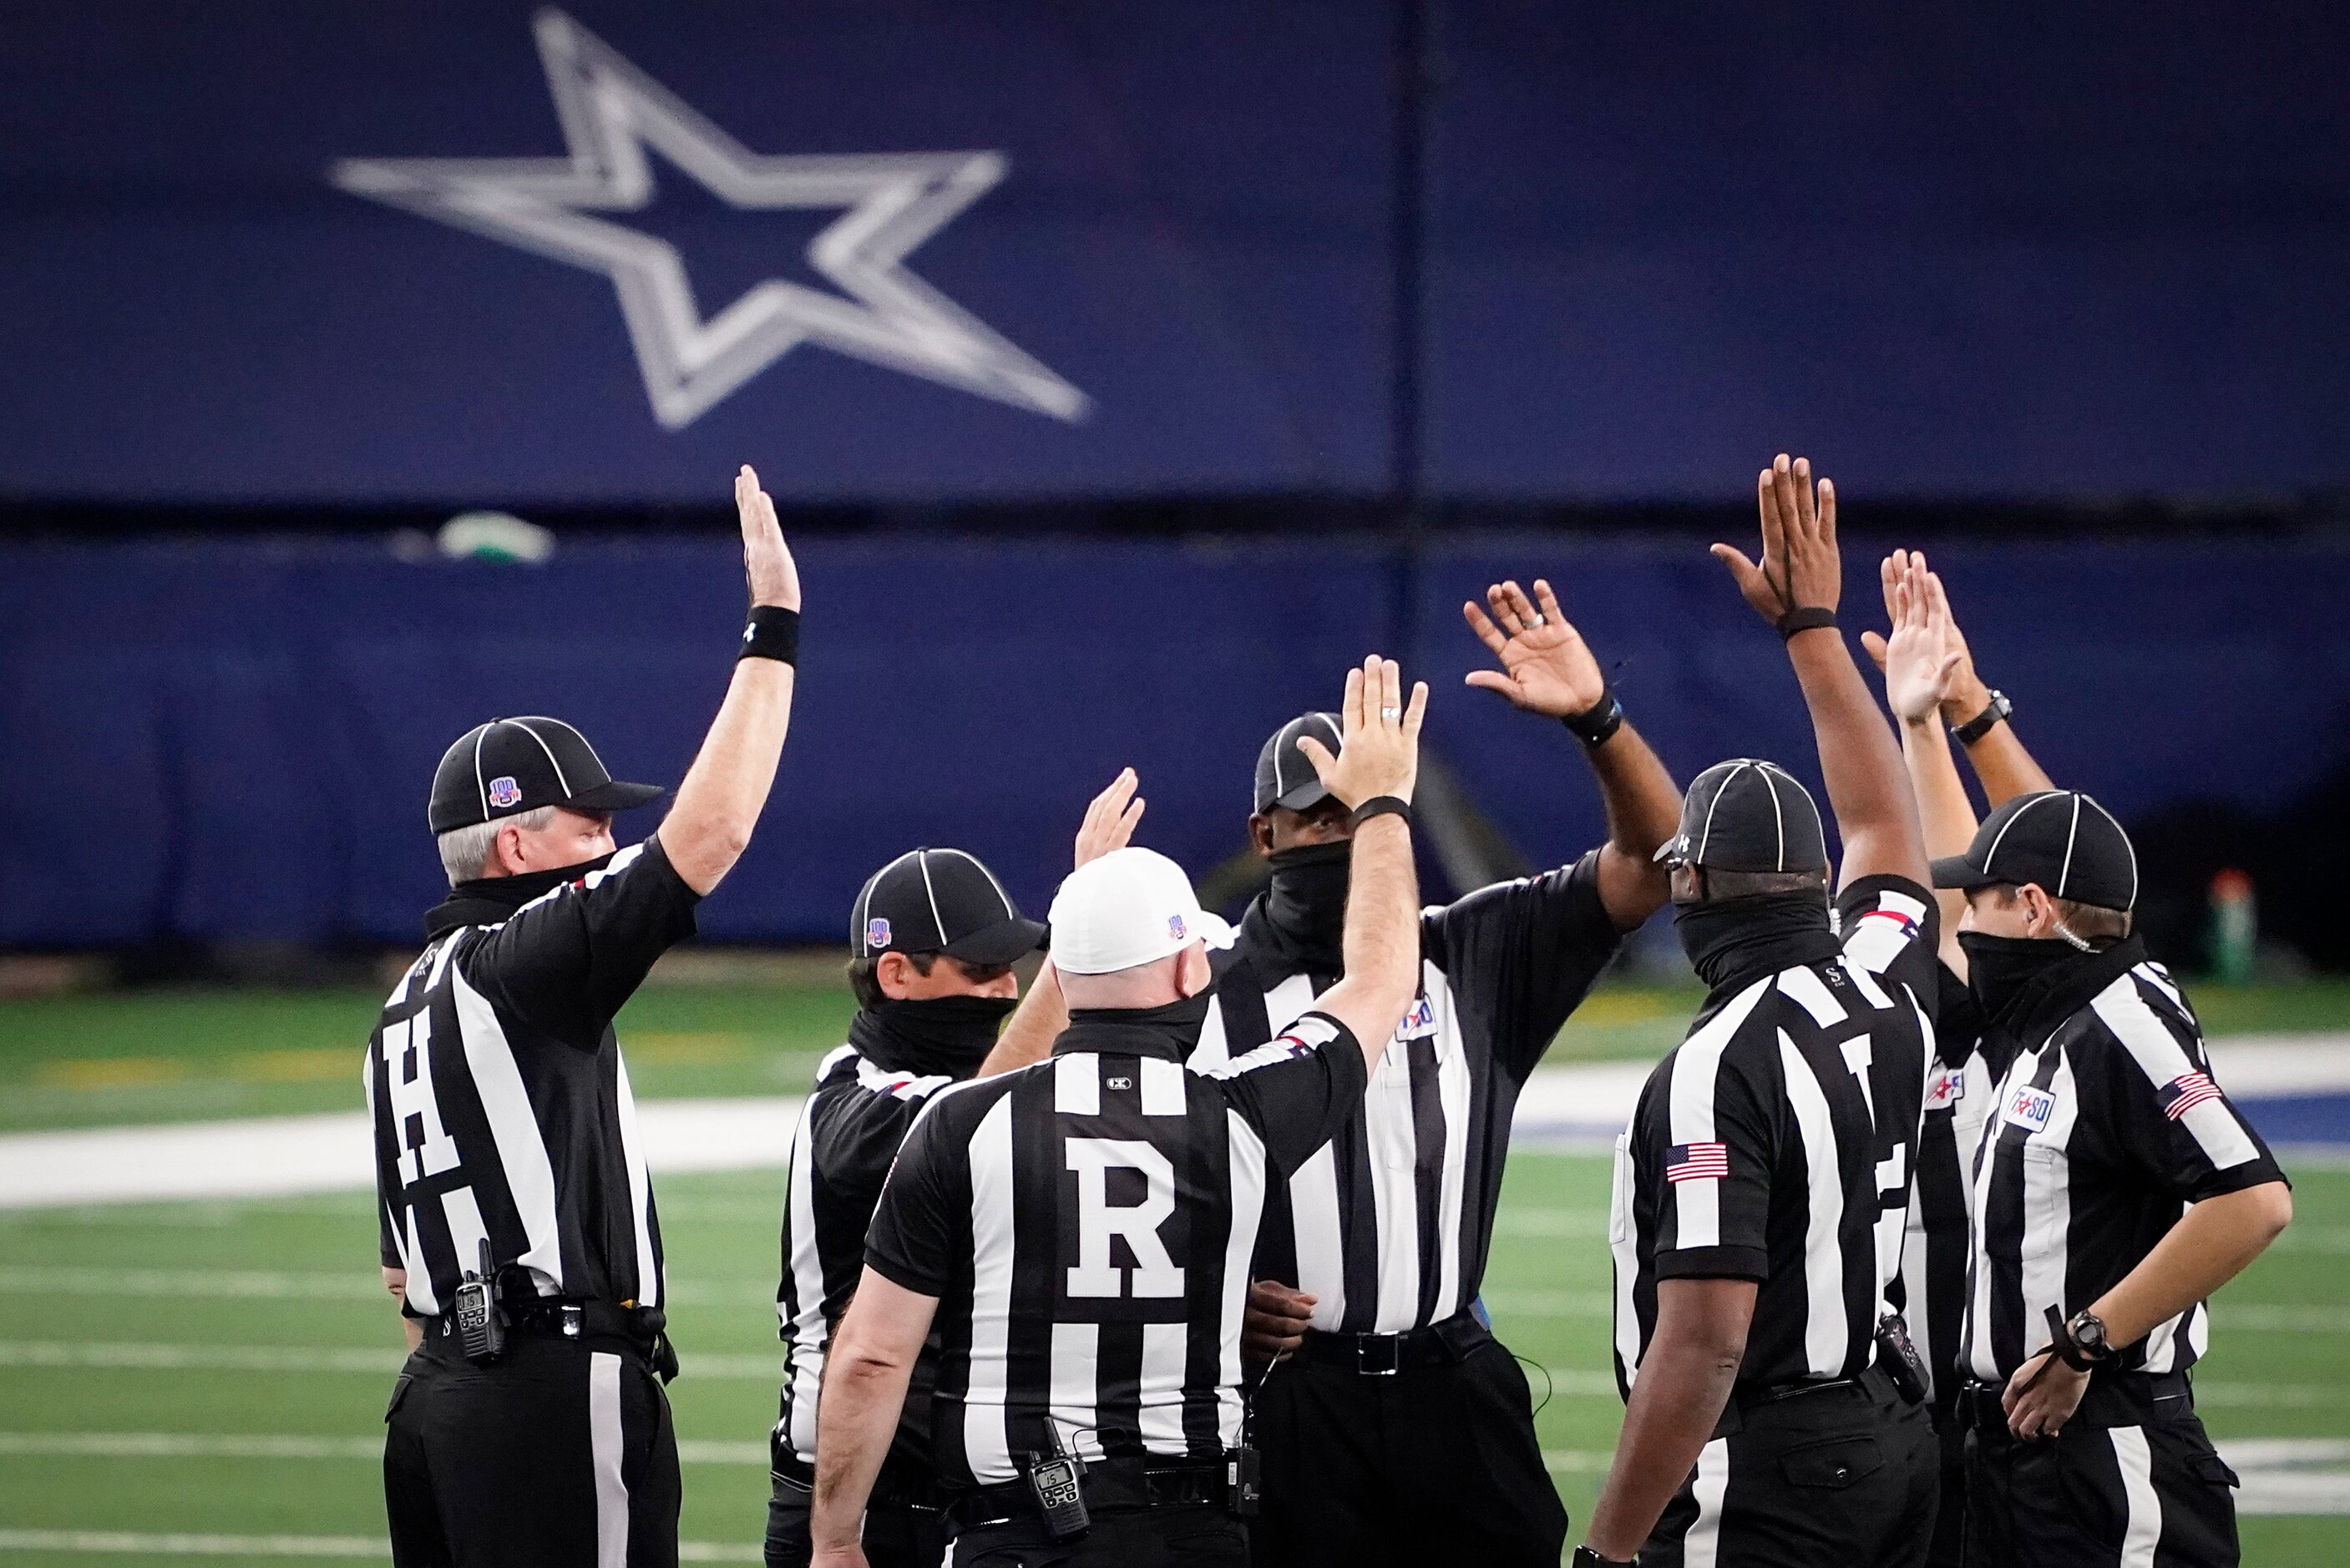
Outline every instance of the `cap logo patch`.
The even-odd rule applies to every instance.
[[[1188,929],[1183,917],[1180,914],[1170,914],[1166,921],[1170,939],[1180,941],[1188,940]]]
[[[501,776],[489,781],[487,788],[488,797],[493,806],[502,809],[514,806],[522,800],[522,793],[512,776]]]
[[[867,946],[871,949],[888,948],[892,942],[892,932],[890,923],[886,918],[873,917],[868,919],[866,929]]]

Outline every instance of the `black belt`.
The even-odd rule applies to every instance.
[[[569,1302],[538,1298],[501,1302],[509,1333],[623,1348],[647,1359],[667,1382],[677,1375],[676,1357],[665,1335],[665,1314],[660,1308],[624,1306],[599,1301]],[[446,1314],[420,1319],[428,1345],[436,1338],[454,1342],[454,1320]]]
[[[1396,1376],[1399,1372],[1461,1362],[1476,1346],[1492,1340],[1490,1329],[1471,1312],[1465,1310],[1450,1318],[1421,1328],[1395,1334],[1306,1332],[1298,1352],[1300,1358],[1319,1365],[1334,1366],[1367,1376]]]
[[[2104,1368],[2094,1373],[2082,1400],[2070,1420],[2090,1427],[2128,1427],[2193,1413],[2190,1379],[2184,1372],[2155,1374]],[[2004,1384],[1969,1382],[1959,1390],[1953,1415],[1960,1428],[2006,1439],[2011,1434],[2003,1404]]]
[[[1226,1505],[1225,1467],[1220,1462],[1172,1462],[1159,1465],[1129,1458],[1086,1460],[1082,1490],[1088,1511],[1201,1504]],[[953,1492],[946,1511],[949,1521],[965,1531],[1038,1515],[1035,1496],[1025,1480]]]
[[[1876,1404],[1902,1398],[1889,1373],[1874,1364],[1855,1376],[1837,1379],[1799,1381],[1777,1384],[1742,1384],[1735,1386],[1712,1434],[1717,1438],[1733,1436],[1743,1430],[1748,1418],[1760,1411],[1811,1397],[1841,1390]]]

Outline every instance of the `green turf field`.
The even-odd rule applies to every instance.
[[[359,1107],[358,1060],[383,993],[360,988],[285,991],[161,989],[0,1000],[0,1131],[353,1109]],[[650,985],[630,1003],[620,1023],[633,1084],[639,1096],[770,1095],[805,1090],[817,1058],[837,1043],[855,1007],[845,984],[827,980],[798,984]],[[1656,1057],[1676,1042],[1701,994],[1695,989],[1606,983],[1575,1013],[1550,1054],[1550,1061]],[[2282,986],[2198,987],[2194,998],[2211,1033],[2350,1028],[2350,980]]]
[[[322,1556],[380,1551],[379,1420],[398,1357],[398,1328],[373,1280],[374,1228],[365,1196],[0,1214],[0,1303],[15,1327],[0,1355],[0,1563],[69,1564],[164,1556],[147,1537],[165,1535],[230,1556],[287,1561],[306,1542]],[[683,1535],[712,1561],[755,1561],[765,1487],[764,1444],[779,1364],[772,1315],[778,1177],[764,1173],[669,1179],[660,1186],[685,1376],[671,1390],[687,1464]],[[1554,1389],[1538,1419],[1562,1492],[1577,1520],[1586,1515],[1620,1413],[1607,1368],[1606,1165],[1591,1158],[1522,1154],[1513,1160],[1488,1288],[1500,1332]],[[2350,1172],[2302,1171],[2296,1228],[2221,1299],[2215,1347],[2199,1380],[2206,1417],[2223,1443],[2230,1437],[2350,1437]],[[2350,1518],[2245,1518],[2246,1562],[2262,1568],[2336,1568],[2350,1558]],[[109,1543],[130,1549],[117,1557],[89,1552]]]

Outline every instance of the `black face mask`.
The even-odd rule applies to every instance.
[[[1341,950],[1351,862],[1351,844],[1343,840],[1332,843],[1300,846],[1273,853],[1267,859],[1274,874],[1265,906],[1266,919],[1305,953],[1334,958]]]
[[[1957,939],[1968,960],[1970,988],[1994,1026],[2010,1022],[2074,960],[2085,955],[2062,940],[2006,937],[1974,931],[1960,931]]]
[[[1015,999],[962,994],[927,999],[888,999],[861,1012],[851,1027],[850,1039],[878,1064],[889,1069],[943,1074],[960,1078],[971,1076],[993,1046],[1001,1025],[1016,1006]]]
[[[1712,989],[1742,973],[1832,956],[1837,950],[1824,896],[1811,892],[1789,892],[1676,905],[1673,918],[1684,950],[1700,977]]]
[[[1204,988],[1200,993],[1150,1009],[1072,1009],[1069,1028],[1056,1044],[1055,1050],[1132,1050],[1131,1031],[1146,1031],[1170,1049],[1171,1059],[1186,1059],[1198,1043],[1214,992]]]

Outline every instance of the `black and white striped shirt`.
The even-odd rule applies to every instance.
[[[1361,1097],[1366,1079],[1359,1046],[1336,1019],[1309,1012],[1279,1039],[1210,1072],[1181,1064],[1197,1035],[1180,1007],[1154,1013],[1079,1013],[1046,1063],[938,1092],[911,1131],[883,1191],[868,1241],[868,1265],[904,1288],[940,1299],[933,1332],[939,1355],[931,1423],[936,1472],[948,1483],[996,1484],[1018,1479],[1017,1455],[1047,1451],[1046,1421],[1080,1454],[1214,1460],[1241,1440],[1241,1324],[1267,1187],[1320,1147]]]
[[[2012,1025],[2022,1044],[1999,1085],[1993,1121],[1979,1150],[1971,1181],[1975,1246],[1964,1349],[1967,1368],[1979,1381],[2002,1382],[2050,1342],[2047,1308],[2067,1320],[2126,1276],[2176,1223],[2189,1203],[2283,1179],[2270,1151],[2215,1083],[2199,1023],[2177,985],[2135,938],[2074,962],[2065,983]],[[2185,1370],[2208,1346],[2210,1308],[2199,1302],[2120,1352],[2119,1366],[2157,1374]]]
[[[1739,1381],[1762,1386],[1856,1376],[1873,1362],[1875,1331],[1900,1261],[1928,1065],[1934,1054],[1937,914],[1929,891],[1903,877],[1880,876],[1856,880],[1835,900],[1839,934],[1790,937],[1778,954],[1717,986],[1683,1042],[1651,1074],[1617,1148],[1610,1230],[1616,1277],[1615,1351],[1619,1384],[1627,1396],[1655,1326],[1658,1280],[1676,1277],[1748,1278],[1760,1285]]]
[[[1316,1297],[1312,1325],[1325,1331],[1397,1333],[1440,1322],[1468,1307],[1482,1288],[1517,1095],[1560,1027],[1609,961],[1621,940],[1597,894],[1596,850],[1571,867],[1492,887],[1422,913],[1420,991],[1372,1080],[1362,1107],[1279,1190],[1256,1262],[1257,1275],[1284,1281]],[[1340,977],[1336,953],[1301,961],[1298,945],[1270,927],[1263,898],[1250,907],[1231,946],[1215,953],[1215,998],[1194,1063],[1210,1068],[1274,1036]]]
[[[697,895],[676,875],[655,838],[616,854],[602,867],[465,883],[428,918],[429,946],[400,981],[370,1039],[363,1076],[374,1129],[383,1264],[406,1270],[406,1314],[438,1316],[487,1238],[495,1267],[524,1269],[540,1296],[650,1307],[663,1303],[660,1231],[635,1124],[634,1099],[610,1022],[663,950],[693,932]]]
[[[884,1064],[858,1044],[853,1038],[826,1056],[795,1127],[790,1147],[781,1240],[784,1264],[775,1303],[788,1361],[775,1438],[804,1465],[814,1463],[817,1398],[829,1335],[852,1295],[863,1265],[867,1234],[886,1179],[910,1128],[932,1095],[958,1081],[958,1076]],[[927,1398],[931,1359],[927,1354],[918,1365],[896,1447],[900,1455],[927,1462]]]
[[[1941,1002],[1936,1016],[1937,1057],[1929,1069],[1906,1241],[1893,1303],[1905,1314],[1908,1334],[1927,1368],[1932,1398],[1938,1406],[1949,1405],[1964,1378],[1959,1361],[1972,1243],[1970,1193],[1976,1149],[1992,1110],[2009,1052],[1983,1028],[1981,1008],[1963,981],[1947,967],[1938,966]]]

